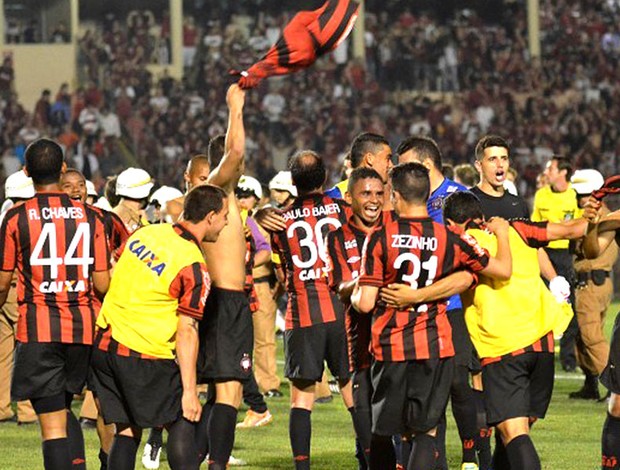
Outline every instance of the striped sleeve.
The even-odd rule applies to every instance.
[[[466,267],[472,271],[477,272],[482,270],[488,265],[490,258],[489,252],[478,243],[474,237],[466,233],[459,236],[451,232],[448,233],[449,240],[454,240],[457,246],[455,253],[454,267],[461,265]]]
[[[0,270],[5,271],[15,271],[17,260],[18,246],[16,238],[17,234],[16,228],[18,217],[18,212],[12,210],[4,219],[0,227],[0,240],[2,241],[0,244]]]
[[[548,223],[547,221],[541,222],[534,222],[527,220],[519,220],[521,219],[509,221],[511,225],[528,245],[533,248],[539,248],[547,246],[549,241],[547,233],[547,227]]]
[[[339,286],[342,282],[350,281],[352,278],[352,274],[343,252],[343,248],[342,244],[343,240],[342,235],[343,233],[341,229],[328,233],[326,238],[327,256],[327,264],[326,268],[328,275],[328,281],[330,289],[337,291]]]
[[[360,286],[365,285],[381,287],[384,281],[384,265],[383,240],[385,236],[385,229],[381,229],[374,232],[366,238],[362,251],[361,271],[358,283]]]
[[[178,299],[178,313],[189,316],[198,320],[202,319],[207,296],[210,290],[210,280],[206,265],[202,263],[197,262],[183,268],[177,275],[170,285],[169,293],[173,297]]]
[[[105,227],[101,217],[95,213],[95,218],[93,239],[94,249],[94,272],[108,271],[111,267],[110,262],[110,254],[107,236],[106,237]]]

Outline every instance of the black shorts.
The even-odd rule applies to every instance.
[[[546,352],[528,352],[515,356],[504,357],[500,361],[485,365],[482,370],[483,392],[488,424],[493,426],[508,419],[519,417],[529,417],[544,418],[551,399],[554,382],[554,354]]]
[[[616,394],[620,394],[620,370],[618,369],[620,366],[620,314],[617,314],[614,323],[611,337],[609,358],[606,366],[600,376],[600,381],[607,389]]]
[[[129,424],[144,428],[156,427],[175,422],[182,414],[181,400],[182,396],[182,385],[179,368],[174,360],[162,359],[145,359],[134,357],[126,357],[96,349],[94,349],[92,359],[92,375],[93,385],[101,405],[103,418],[106,423]]]
[[[471,363],[473,347],[466,324],[463,310],[460,308],[447,311],[447,316],[452,329],[452,337],[455,353],[455,365],[464,365],[469,367]]]
[[[285,369],[283,374],[290,379],[319,382],[323,374],[325,361],[334,377],[340,380],[348,380],[350,377],[347,342],[344,320],[337,320],[332,322],[315,325],[303,328],[295,328],[284,332]]]
[[[253,331],[253,323],[247,294],[243,292],[212,287],[206,303],[204,316],[199,329],[200,343],[197,368],[199,382],[233,380],[246,381],[252,373]]]
[[[454,371],[454,358],[447,358],[402,362],[375,362],[371,368],[372,384],[374,391],[372,398],[372,415],[373,421],[372,432],[379,435],[386,436],[411,432],[416,433],[425,433],[434,428],[438,425],[447,407]]]
[[[371,407],[372,393],[373,391],[371,378],[370,367],[362,369],[355,370],[352,375],[351,379],[352,383],[352,390],[354,406],[356,412],[368,411],[370,414]]]
[[[87,379],[92,348],[90,345],[57,343],[38,343],[34,342],[22,343],[18,342],[16,346],[14,372],[11,391],[12,399],[16,401],[56,396],[64,393],[77,394],[82,392]]]

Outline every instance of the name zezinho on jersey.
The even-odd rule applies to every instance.
[[[45,220],[62,218],[63,219],[81,219],[85,217],[81,207],[42,207],[40,213],[35,209],[28,209],[28,218],[31,220],[41,220],[42,217]]]
[[[341,209],[339,205],[335,203],[324,205],[310,208],[306,207],[293,209],[284,213],[283,216],[284,220],[295,220],[299,218],[306,218],[312,216],[316,217],[340,213]]]
[[[147,248],[139,239],[135,239],[130,243],[128,247],[131,253],[135,254],[139,260],[144,262],[146,265],[148,267],[160,277],[166,266],[166,264],[162,262],[158,263],[159,259],[157,255]]]
[[[395,234],[397,235],[392,235],[392,242],[391,246],[394,248],[403,248],[423,250],[433,251],[437,251],[438,242],[435,237],[421,237],[409,235]]]

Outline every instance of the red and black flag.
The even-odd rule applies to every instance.
[[[282,35],[261,60],[250,67],[247,71],[241,72],[242,76],[239,81],[241,88],[247,89],[256,87],[262,79],[274,75],[280,75],[292,73],[310,66],[321,56],[335,49],[348,35],[352,29],[357,18],[359,5],[355,2],[350,0],[327,0],[319,9],[311,11],[302,11],[296,14],[284,29]]]

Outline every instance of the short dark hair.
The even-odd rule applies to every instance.
[[[104,187],[104,195],[105,199],[109,202],[110,206],[114,208],[120,203],[120,197],[116,193],[116,183],[118,175],[115,175],[108,177]]]
[[[508,156],[510,157],[510,147],[507,141],[503,138],[497,135],[486,135],[481,138],[476,145],[475,150],[475,158],[477,161],[481,161],[484,155],[484,150],[490,147],[499,147],[506,148],[508,152]]]
[[[28,173],[35,185],[43,185],[56,183],[59,181],[64,159],[62,148],[55,142],[49,139],[42,138],[35,141],[28,146],[25,153],[25,165]]]
[[[473,165],[468,163],[464,163],[458,165],[454,168],[455,178],[458,178],[466,187],[470,188],[477,185],[479,181],[479,174]]]
[[[360,167],[352,171],[348,180],[347,190],[350,194],[354,186],[357,182],[363,179],[377,179],[383,184],[385,184],[378,172],[372,168]]]
[[[430,194],[430,185],[429,172],[427,168],[421,164],[416,162],[410,162],[408,163],[400,164],[392,168],[390,175],[393,191],[398,192],[405,201],[411,203],[417,202],[424,203],[427,201]]]
[[[432,161],[435,168],[441,171],[442,167],[442,155],[438,145],[435,140],[427,136],[417,135],[415,136],[410,136],[400,143],[397,149],[397,154],[401,155],[410,150],[412,150],[417,153],[422,160],[429,159]]]
[[[195,187],[189,191],[185,198],[183,208],[183,219],[195,224],[200,222],[211,212],[219,213],[223,207],[223,202],[226,197],[225,191],[217,186],[208,184]]]
[[[573,173],[573,169],[571,161],[567,157],[559,155],[554,155],[551,157],[551,161],[556,160],[557,164],[558,171],[566,170],[566,181],[570,181],[570,179]]]
[[[225,141],[226,137],[223,133],[210,139],[208,146],[207,152],[208,162],[211,168],[214,169],[217,167],[223,158],[225,153]]]
[[[210,165],[209,159],[206,155],[202,154],[198,154],[189,159],[186,170],[189,174],[192,170],[193,165]]]
[[[356,136],[352,143],[350,153],[351,166],[355,169],[361,165],[363,158],[366,153],[375,153],[380,151],[381,146],[385,145],[389,145],[389,143],[385,137],[371,132],[365,132]]]
[[[75,168],[67,168],[63,174],[62,172],[60,178],[61,180],[64,175],[73,174],[75,174],[85,181],[86,181],[86,179],[83,173],[77,169]]]
[[[311,150],[300,150],[292,156],[289,166],[291,172],[293,183],[297,188],[299,193],[307,193],[321,188],[325,183],[327,172],[322,158],[315,152]]]
[[[484,218],[481,202],[475,194],[469,191],[457,191],[448,196],[444,201],[443,208],[443,217],[444,221],[450,220],[460,224],[469,220],[480,219]]]
[[[442,175],[446,178],[453,180],[454,178],[454,168],[452,164],[450,163],[443,163],[441,169]]]

